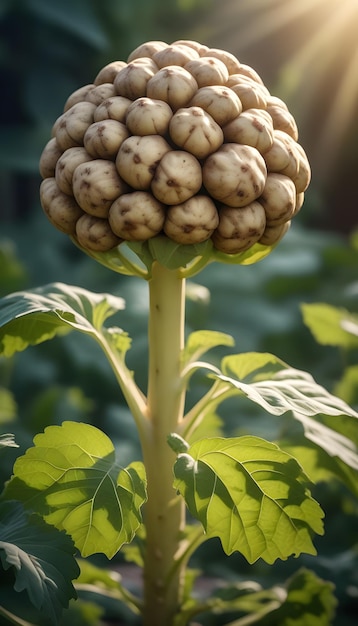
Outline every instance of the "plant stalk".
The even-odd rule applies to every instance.
[[[150,306],[148,328],[149,351],[148,392],[147,400],[149,428],[142,439],[143,457],[146,469],[148,499],[145,506],[144,517],[146,532],[146,546],[144,570],[144,601],[143,626],[171,626],[180,604],[183,572],[180,567],[175,567],[175,556],[180,547],[181,533],[185,524],[185,505],[181,497],[177,495],[173,487],[173,464],[175,460],[175,454],[168,445],[167,438],[171,432],[176,432],[183,415],[185,395],[185,389],[180,370],[180,357],[184,342],[185,302],[185,279],[176,271],[168,269],[154,261],[149,287]]]

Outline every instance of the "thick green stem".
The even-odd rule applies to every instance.
[[[183,415],[185,390],[180,373],[180,355],[184,341],[185,295],[185,279],[181,278],[178,272],[167,269],[155,261],[149,285],[150,301],[149,332],[148,418],[149,426],[146,435],[142,440],[143,454],[147,477],[148,500],[145,506],[144,517],[146,532],[146,548],[144,572],[144,607],[143,622],[144,626],[171,626],[179,606],[182,582],[180,568],[175,567],[175,556],[180,546],[181,532],[184,527],[184,503],[173,488],[173,464],[176,456],[168,445],[167,438],[169,433],[176,431]]]

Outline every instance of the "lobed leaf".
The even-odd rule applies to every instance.
[[[174,466],[175,481],[174,485],[184,497],[191,514],[202,523],[208,537],[218,536],[227,555],[239,550],[251,564],[260,558],[269,563],[305,552],[309,554],[317,554],[311,539],[312,533],[323,534],[322,520],[323,514],[318,503],[312,498],[307,486],[307,478],[298,462],[290,455],[280,449],[274,444],[257,437],[247,436],[236,438],[208,438],[195,442],[186,453],[179,454]]]
[[[124,299],[108,294],[100,294],[91,292],[76,286],[71,286],[61,283],[54,283],[29,291],[17,292],[7,296],[0,300],[0,355],[9,356],[18,351],[24,350],[30,345],[35,345],[76,328],[82,332],[94,335],[101,331],[105,321],[116,312],[124,308]]]
[[[126,468],[119,468],[116,462],[114,448],[111,441],[102,431],[88,424],[73,422],[65,422],[60,426],[50,426],[34,438],[34,447],[28,449],[25,454],[17,459],[14,466],[14,476],[6,488],[6,496],[22,501],[25,506],[40,514],[47,522],[68,533],[83,556],[87,556],[99,552],[106,554],[108,558],[113,557],[123,544],[132,540],[142,520],[140,509],[146,498],[144,470],[142,463],[132,463]]]
[[[0,559],[4,571],[12,568],[15,578],[14,590],[18,592],[26,590],[33,605],[57,625],[62,609],[68,606],[69,600],[76,597],[76,593],[71,581],[79,575],[79,568],[74,557],[75,548],[70,538],[47,524],[38,516],[30,515],[24,511],[21,505],[15,502],[1,502],[0,507]]]

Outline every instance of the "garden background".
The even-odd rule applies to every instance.
[[[291,365],[311,372],[318,382],[356,408],[358,404],[358,341],[329,340],[328,324],[325,345],[319,344],[304,321],[301,304],[319,302],[358,313],[358,190],[358,46],[357,42],[358,4],[353,0],[192,0],[0,0],[0,295],[57,281],[121,295],[128,302],[119,322],[134,340],[128,359],[143,385],[146,365],[147,286],[141,280],[113,274],[82,254],[46,220],[39,203],[38,159],[69,93],[92,80],[100,68],[114,59],[125,59],[133,48],[147,40],[195,39],[211,47],[224,48],[257,70],[272,93],[286,101],[299,126],[300,138],[311,163],[313,176],[303,208],[286,237],[268,258],[252,267],[210,266],[188,285],[188,330],[208,328],[233,334],[238,351],[271,351]],[[0,431],[14,433],[19,447],[2,453],[0,470],[2,482],[9,477],[14,459],[31,445],[33,436],[47,425],[69,420],[86,421],[102,428],[115,442],[125,462],[139,456],[138,444],[132,419],[118,394],[112,374],[97,348],[80,335],[70,335],[30,349],[10,360],[0,360]],[[358,607],[357,500],[340,485],[320,483],[316,488],[327,517],[325,537],[317,539],[318,558],[302,557],[270,567],[260,562],[250,568],[240,556],[224,557],[214,540],[198,563],[208,575],[233,579],[282,580],[303,564],[334,583],[340,604],[335,625],[350,626]],[[276,422],[247,405],[239,421],[230,405],[223,408],[228,432],[236,434],[246,432],[274,438],[277,430],[284,431],[284,421]],[[76,613],[77,625],[98,624],[98,613],[110,614],[111,606]],[[121,555],[115,561],[121,567]]]

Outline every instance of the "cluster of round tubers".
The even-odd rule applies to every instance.
[[[271,95],[256,72],[229,52],[211,48],[193,41],[181,40],[170,45],[160,41],[152,41],[141,45],[130,54],[127,62],[115,61],[102,68],[92,84],[85,85],[69,96],[62,115],[54,123],[52,137],[43,150],[40,161],[40,172],[43,179],[40,190],[41,204],[50,221],[59,229],[75,238],[83,248],[93,251],[108,251],[124,241],[144,241],[161,234],[180,244],[202,243],[211,238],[215,249],[231,255],[249,249],[253,244],[273,245],[282,238],[302,204],[310,178],[310,167],[303,148],[299,144],[296,122],[282,100]]]

